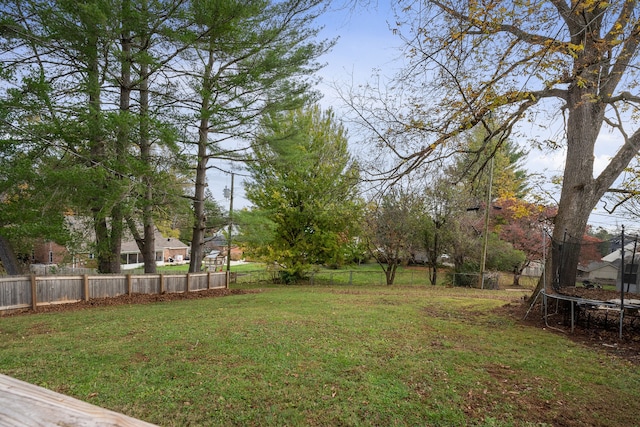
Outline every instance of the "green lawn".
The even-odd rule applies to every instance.
[[[304,280],[304,284],[325,285],[367,285],[371,284],[382,285],[386,283],[385,274],[379,265],[375,263],[356,265],[347,265],[337,269],[328,268],[321,266],[315,266],[310,273],[308,278]],[[268,272],[264,263],[250,262],[231,266],[231,271],[240,273],[238,283],[246,283],[256,281],[269,281],[278,275],[274,272]],[[397,270],[394,285],[430,285],[428,268],[424,266],[400,266]],[[183,265],[170,265],[159,267],[157,272],[166,274],[175,273],[186,273],[188,269],[188,263]],[[441,268],[438,273],[438,285],[443,286],[452,284],[452,278],[447,268]],[[513,275],[508,273],[499,273],[499,285],[501,289],[512,286],[513,281]],[[520,286],[532,289],[536,286],[538,278],[521,276],[520,281]],[[140,269],[135,272],[140,274],[144,271]]]
[[[637,425],[640,408],[640,373],[636,365],[575,343],[564,336],[524,326],[498,311],[499,307],[522,296],[513,292],[439,287],[335,286],[274,286],[248,294],[217,298],[101,308],[70,312],[40,314],[0,318],[0,372],[120,412],[164,426],[253,425],[257,426],[306,425],[444,426]]]

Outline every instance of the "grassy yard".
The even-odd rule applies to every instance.
[[[367,285],[371,284],[382,285],[386,283],[385,273],[377,263],[369,263],[358,265],[347,265],[337,269],[328,268],[321,266],[315,266],[304,281],[304,284],[325,285]],[[262,279],[266,280],[276,277],[277,273],[267,271],[264,263],[249,262],[231,265],[231,271],[239,273],[238,283],[243,283]],[[399,266],[396,273],[394,285],[419,285],[429,284],[429,272],[427,266]],[[188,269],[188,263],[183,265],[167,265],[158,268],[158,272],[167,274],[176,273],[186,273]],[[438,274],[437,285],[442,286],[451,285],[453,281],[449,268],[440,268]],[[513,275],[509,273],[500,273],[498,283],[501,289],[512,286],[513,281]],[[522,276],[520,280],[520,286],[532,289],[536,286],[538,278]],[[143,273],[142,268],[134,271],[139,274]],[[223,270],[227,270],[225,265]],[[477,277],[473,281],[474,285]]]
[[[599,425],[603,426],[640,425],[640,372],[638,367],[545,330],[522,326],[499,308],[520,297],[519,293],[442,287],[333,286],[272,286],[251,293],[220,298],[98,308],[87,310],[0,318],[0,372],[71,396],[163,426],[271,425],[482,426]]]

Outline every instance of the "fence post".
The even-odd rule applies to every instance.
[[[129,297],[132,293],[132,276],[130,273],[126,275],[126,278],[127,294]]]
[[[211,273],[208,269],[207,274],[207,290],[211,289],[210,288]]]
[[[230,272],[231,271],[227,270],[225,276],[225,289],[227,289],[229,288],[230,276]]]
[[[189,292],[190,284],[190,277],[191,279],[190,273],[187,273],[186,277],[185,290],[184,292],[187,293]]]
[[[84,299],[85,301],[89,301],[90,297],[89,292],[89,281],[88,276],[89,275],[85,274],[83,276],[83,293]]]
[[[163,294],[164,292],[164,274],[161,273],[159,276],[159,294]]]
[[[35,274],[31,274],[31,283],[32,303],[32,308],[35,312],[37,308],[37,289],[36,276]]]

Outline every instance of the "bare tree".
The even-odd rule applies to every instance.
[[[487,143],[497,136],[504,140],[518,130],[517,125],[526,120],[561,118],[564,129],[564,139],[550,143],[549,148],[566,148],[566,161],[553,238],[554,244],[547,268],[548,285],[569,286],[574,284],[579,255],[578,248],[592,210],[636,154],[640,146],[640,125],[636,119],[640,97],[636,92],[637,53],[640,40],[640,19],[637,1],[606,2],[549,0],[536,2],[435,0],[421,1],[398,1],[397,32],[406,44],[407,67],[386,87],[370,86],[367,90],[345,96],[362,122],[376,131],[374,141],[388,159],[390,153],[396,161],[377,171],[380,177],[396,177],[419,169],[432,160],[457,150],[456,137],[477,125],[487,129]],[[598,176],[594,176],[594,151],[596,139],[605,130],[613,132],[621,142],[607,166]],[[569,238],[576,250],[560,250],[559,244]],[[543,147],[548,141],[533,141]]]
[[[371,202],[365,215],[364,234],[370,254],[382,268],[385,273],[387,285],[393,285],[397,268],[401,265],[407,263],[416,249],[421,248],[422,244],[420,237],[420,232],[422,228],[423,212],[421,198],[416,194],[403,189],[392,187],[385,192],[379,199]]]

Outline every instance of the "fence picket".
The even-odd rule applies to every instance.
[[[196,292],[202,290],[227,287],[225,272],[215,273],[204,272],[202,273],[176,274],[168,275],[161,274],[143,275],[85,275],[71,276],[9,276],[0,278],[0,311],[32,307],[34,311],[39,306],[53,304],[71,303],[92,298],[107,298],[134,293],[154,294],[160,292],[176,293],[183,292]]]

